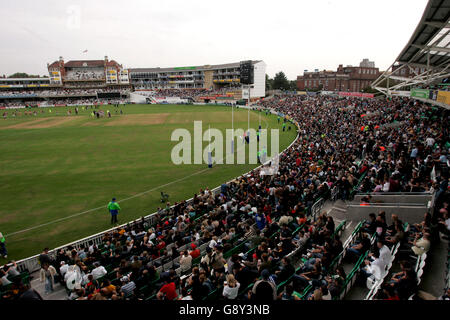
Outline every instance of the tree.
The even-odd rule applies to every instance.
[[[266,73],[266,91],[273,90],[273,82],[274,80],[270,78],[269,77]]]
[[[26,73],[21,72],[17,72],[13,74],[7,77],[10,78],[38,78],[41,76],[37,75],[30,75]]]
[[[290,85],[289,81],[284,73],[285,72],[279,71],[275,76],[273,80],[273,89],[288,90],[289,90],[290,86]]]
[[[292,80],[290,81],[289,82],[289,86],[290,84],[289,90],[292,91],[297,91],[298,89],[297,85],[297,81],[296,80]]]

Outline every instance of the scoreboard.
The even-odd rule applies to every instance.
[[[240,83],[249,85],[254,83],[254,71],[251,59],[247,61],[241,61],[240,66]]]

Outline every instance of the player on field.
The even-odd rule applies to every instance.
[[[111,214],[111,224],[114,224],[118,222],[117,217],[118,214],[121,209],[119,205],[116,201],[116,198],[112,198],[112,200],[107,206],[107,208]]]

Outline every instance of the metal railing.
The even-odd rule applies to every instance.
[[[311,210],[311,214],[313,221],[316,221],[319,214],[323,207],[325,202],[323,198],[320,198],[312,205]]]

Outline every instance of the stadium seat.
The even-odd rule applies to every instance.
[[[170,269],[173,265],[173,261],[171,261],[169,262],[165,264],[164,263],[163,270],[166,271],[170,270]]]

